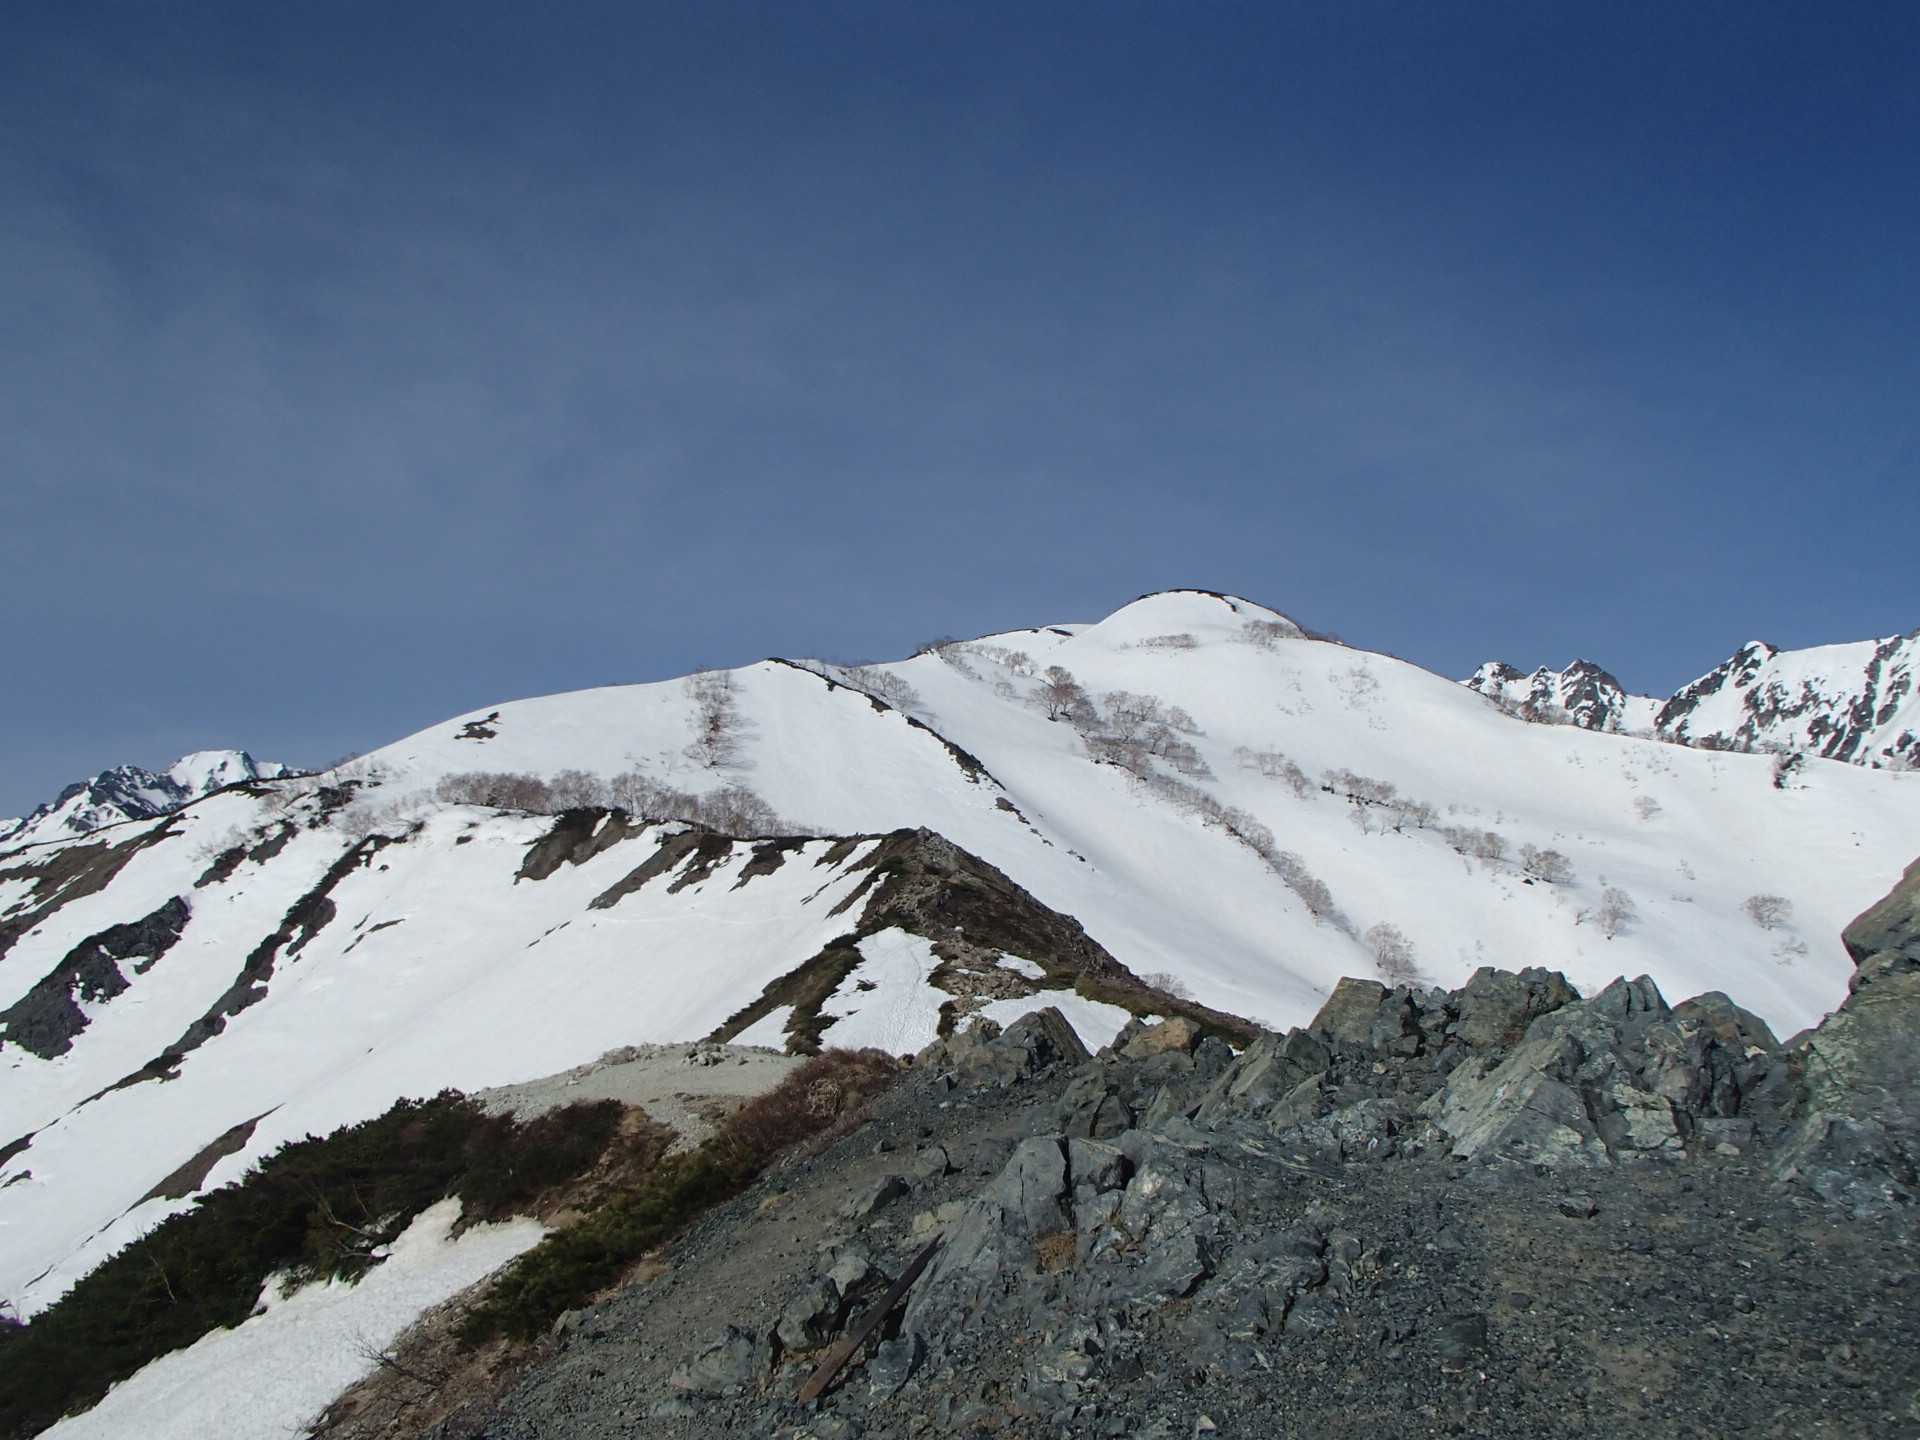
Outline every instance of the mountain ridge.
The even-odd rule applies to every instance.
[[[141,1199],[222,1137],[259,1122],[200,1178],[219,1185],[285,1140],[369,1119],[402,1095],[516,1084],[633,1044],[697,1040],[740,1018],[736,1043],[870,1045],[907,1054],[974,1015],[1006,1023],[1037,1003],[1060,1007],[1094,1049],[1140,1010],[1210,1012],[1273,1030],[1306,1021],[1344,975],[1456,987],[1482,966],[1550,965],[1591,993],[1621,974],[1649,973],[1670,994],[1722,990],[1787,1034],[1839,1004],[1853,966],[1837,934],[1920,854],[1920,782],[1897,772],[1837,763],[1781,778],[1769,757],[1679,747],[1570,725],[1520,725],[1462,686],[1412,665],[1319,639],[1251,601],[1187,592],[1147,597],[1092,625],[1048,626],[942,645],[901,663],[857,667],[783,663],[506,703],[441,722],[328,773],[231,785],[165,815],[0,856],[0,1193],[0,1292],[29,1312],[190,1197]],[[1131,1004],[1003,938],[857,923],[874,872],[858,864],[888,835],[927,833],[1069,921],[1141,987]]]

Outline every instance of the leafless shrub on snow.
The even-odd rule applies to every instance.
[[[1629,922],[1636,918],[1636,911],[1631,897],[1623,890],[1613,887],[1606,887],[1601,892],[1600,903],[1589,912],[1581,912],[1580,920],[1590,919],[1609,940],[1622,932]]]
[[[1386,805],[1395,798],[1398,789],[1394,783],[1363,776],[1343,767],[1323,772],[1323,789],[1346,798],[1356,805]]]
[[[1016,675],[1030,677],[1037,673],[1031,656],[1026,652],[976,641],[950,648],[976,656],[1001,666]]]
[[[1031,702],[1051,721],[1064,720],[1078,728],[1089,729],[1098,726],[1099,716],[1092,698],[1073,675],[1063,667],[1053,664],[1043,672],[1042,682],[1031,698]]]
[[[551,782],[523,773],[465,772],[444,777],[434,790],[434,798],[446,804],[468,804],[540,814],[553,814],[572,808],[613,806],[639,818],[655,821],[683,821],[738,838],[782,833],[783,825],[769,805],[752,790],[735,782],[700,796],[656,781],[638,770],[626,771],[609,781],[585,771],[563,771]]]
[[[1192,1000],[1192,991],[1184,980],[1170,972],[1152,972],[1143,974],[1139,977],[1143,983],[1179,1000]]]
[[[1145,649],[1172,650],[1189,650],[1197,648],[1199,643],[1196,637],[1190,633],[1183,632],[1145,638],[1138,642],[1139,647]]]
[[[1521,846],[1519,856],[1522,871],[1527,877],[1544,882],[1558,884],[1571,882],[1574,872],[1567,857],[1555,850],[1538,848],[1529,843]]]
[[[1462,855],[1497,863],[1505,857],[1506,841],[1498,832],[1470,827],[1449,826],[1442,829],[1441,833],[1447,844]]]
[[[600,776],[576,769],[567,769],[557,773],[549,784],[553,805],[560,809],[603,807],[611,803],[607,784]]]
[[[1116,690],[1100,697],[1106,717],[1099,721],[1098,733],[1106,745],[1100,757],[1139,773],[1149,757],[1160,759],[1180,773],[1193,778],[1211,778],[1211,771],[1196,748],[1180,736],[1199,733],[1198,727],[1181,707],[1164,705],[1157,697]]]
[[[684,751],[687,757],[706,768],[713,770],[736,764],[740,757],[743,722],[738,707],[735,687],[730,674],[718,671],[706,671],[687,677],[683,688],[694,709],[693,738]]]
[[[909,708],[920,703],[920,696],[912,685],[903,678],[871,665],[844,667],[841,677],[846,683],[899,709]]]
[[[1256,770],[1266,778],[1284,780],[1298,798],[1310,798],[1317,788],[1299,765],[1280,752],[1253,750],[1247,747],[1238,747],[1234,752],[1235,761],[1243,768]]]
[[[435,798],[447,804],[466,804],[533,813],[553,813],[557,808],[551,786],[540,777],[525,773],[472,771],[450,774],[441,778],[434,790]]]
[[[1303,902],[1316,920],[1329,921],[1346,930],[1348,924],[1337,908],[1329,888],[1322,880],[1308,872],[1299,856],[1291,852],[1280,852],[1271,857],[1270,862],[1283,880]]]
[[[1398,928],[1389,923],[1381,922],[1369,928],[1365,934],[1365,940],[1374,953],[1376,966],[1383,978],[1393,985],[1412,984],[1418,977],[1413,943]]]
[[[1242,629],[1242,634],[1245,641],[1257,647],[1271,651],[1276,649],[1280,640],[1303,638],[1303,631],[1289,622],[1261,620],[1246,622]]]
[[[1752,921],[1763,929],[1770,930],[1780,927],[1791,919],[1793,908],[1791,901],[1782,896],[1770,894],[1757,894],[1748,897],[1743,903],[1742,908]]]

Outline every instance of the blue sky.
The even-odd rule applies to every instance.
[[[172,4],[13,4],[0,19],[0,594],[8,624],[0,728],[0,815],[108,764],[226,746],[317,764],[488,701],[791,654],[887,659],[935,636],[1098,616],[1144,591],[1184,585],[1230,590],[1454,676],[1491,657],[1529,666],[1591,657],[1641,691],[1671,691],[1751,637],[1796,646],[1920,627],[1912,516],[1920,486],[1919,11],[1910,6],[1731,3],[1024,3]]]

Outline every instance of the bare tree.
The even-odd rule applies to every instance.
[[[1149,972],[1139,976],[1143,983],[1176,999],[1192,1000],[1192,991],[1184,980],[1169,972]]]
[[[1256,751],[1240,746],[1234,753],[1235,761],[1244,768],[1254,769],[1267,778],[1284,780],[1299,798],[1309,798],[1314,792],[1315,786],[1299,765],[1280,752],[1270,751]]]
[[[1098,724],[1097,710],[1090,696],[1070,672],[1058,665],[1048,666],[1042,677],[1042,683],[1032,699],[1050,721],[1066,720],[1077,727],[1089,727]]]
[[[1573,877],[1573,871],[1570,863],[1564,855],[1552,849],[1541,849],[1529,843],[1521,846],[1519,855],[1522,871],[1529,878],[1549,883],[1569,883]]]
[[[694,706],[694,738],[684,751],[688,757],[711,771],[737,763],[740,756],[742,723],[737,704],[736,691],[731,676],[725,672],[709,671],[689,676],[685,682],[685,693]]]
[[[1793,908],[1791,901],[1782,896],[1770,894],[1758,894],[1748,897],[1743,903],[1743,909],[1753,921],[1763,929],[1772,930],[1786,923],[1791,919]]]
[[[907,709],[920,703],[920,697],[914,687],[904,679],[873,665],[858,665],[845,668],[841,677],[850,685],[899,709]]]
[[[1278,641],[1303,638],[1303,631],[1289,622],[1254,620],[1246,623],[1242,628],[1242,634],[1246,642],[1270,651],[1278,649]]]
[[[435,789],[435,798],[448,804],[469,804],[534,813],[550,813],[556,808],[551,787],[539,777],[524,772],[457,772],[441,778]]]
[[[1000,665],[1015,675],[1030,676],[1036,674],[1032,657],[1026,652],[976,641],[948,648],[954,650],[960,650]]]
[[[1483,831],[1473,827],[1458,827],[1448,826],[1440,832],[1450,847],[1462,854],[1493,863],[1505,858],[1506,839],[1495,831]]]
[[[1305,904],[1316,920],[1330,920],[1346,929],[1346,923],[1336,907],[1329,888],[1325,883],[1307,871],[1301,858],[1292,852],[1277,852],[1269,857],[1269,862],[1284,881]]]
[[[1630,896],[1624,890],[1608,886],[1602,890],[1600,902],[1591,913],[1591,917],[1606,938],[1611,939],[1621,932],[1636,915],[1634,904]]]
[[[1381,922],[1369,928],[1365,934],[1365,941],[1373,950],[1377,967],[1383,977],[1395,985],[1413,983],[1418,977],[1413,943],[1391,923]]]
[[[737,837],[757,837],[780,833],[781,823],[770,806],[752,790],[737,784],[731,784],[697,799],[694,815],[687,817],[721,834]]]
[[[1386,805],[1394,800],[1397,790],[1395,783],[1368,778],[1343,767],[1323,773],[1323,788],[1332,793],[1342,795],[1355,805]]]
[[[1401,833],[1409,826],[1416,829],[1425,829],[1430,827],[1438,816],[1435,808],[1428,802],[1416,801],[1406,797],[1396,797],[1385,806],[1389,828]]]
[[[610,802],[634,816],[650,820],[692,819],[696,802],[694,795],[654,781],[638,768],[615,776],[608,786]]]
[[[1094,720],[1107,744],[1099,757],[1139,773],[1145,757],[1159,758],[1181,774],[1196,778],[1211,778],[1211,772],[1198,750],[1180,735],[1200,733],[1189,715],[1181,707],[1164,705],[1157,697],[1116,690],[1100,697],[1106,718]]]
[[[570,809],[607,806],[610,802],[608,785],[600,776],[576,769],[559,771],[550,783],[552,803],[560,809]]]

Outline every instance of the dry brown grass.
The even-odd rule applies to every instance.
[[[1071,1232],[1062,1232],[1042,1238],[1035,1246],[1039,1267],[1044,1272],[1051,1273],[1060,1271],[1070,1267],[1076,1257],[1077,1237]]]
[[[747,1102],[721,1125],[719,1135],[749,1148],[758,1156],[767,1159],[798,1142],[818,1139],[852,1128],[864,1113],[866,1101],[890,1084],[902,1068],[899,1060],[878,1050],[846,1050],[830,1049],[798,1066],[768,1092]]]

